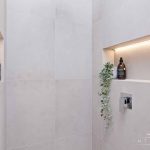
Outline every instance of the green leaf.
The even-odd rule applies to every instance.
[[[114,65],[109,62],[108,61],[105,65],[104,63],[104,66],[99,74],[100,82],[101,92],[98,93],[101,98],[101,117],[103,117],[105,121],[110,122],[112,118],[111,112],[110,97],[109,98],[110,88],[113,74],[112,72],[113,66]],[[109,122],[108,124],[110,124]]]

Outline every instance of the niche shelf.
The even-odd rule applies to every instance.
[[[108,47],[103,49],[103,61],[104,63],[109,61],[110,62],[114,64],[114,66],[117,66],[119,62],[119,58],[122,57],[123,57],[127,70],[127,79],[125,80],[118,80],[121,82],[131,82],[146,83],[150,83],[150,35],[146,36],[135,39],[121,43]],[[114,80],[117,81],[117,79]]]
[[[3,82],[4,80],[4,39],[2,34],[0,31],[0,82]]]

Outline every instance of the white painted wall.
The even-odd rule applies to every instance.
[[[98,74],[102,67],[103,54],[102,53],[104,47],[108,47],[119,43],[140,37],[150,34],[150,27],[149,29],[150,21],[149,17],[150,9],[150,3],[148,0],[136,1],[137,0],[127,1],[112,0],[106,1],[106,0],[99,2],[98,0],[94,0],[93,15],[93,150],[126,150],[124,149],[133,150],[148,150],[150,146],[144,146],[138,145],[138,138],[144,138],[150,130],[149,126],[150,118],[145,116],[150,113],[149,104],[149,83],[122,82],[113,82],[111,91],[113,114],[113,121],[114,123],[111,131],[104,132],[104,124],[103,119],[98,119],[97,114],[97,108],[99,97],[98,98],[99,85]],[[128,92],[133,94],[133,110],[123,114],[119,113],[119,96],[120,92]]]
[[[92,94],[91,96],[92,86],[91,82],[92,78],[91,73],[92,40],[91,36],[92,32],[92,1],[78,0],[37,0],[12,0],[7,0],[7,42],[6,65],[6,89],[7,111],[7,150],[25,150],[23,149],[33,150],[91,150],[92,146]]]

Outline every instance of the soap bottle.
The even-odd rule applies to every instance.
[[[117,78],[120,79],[126,79],[126,69],[125,65],[123,61],[123,59],[121,56],[120,61],[117,68]]]

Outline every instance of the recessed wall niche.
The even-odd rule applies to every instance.
[[[108,62],[108,61],[112,63],[116,66],[118,65],[120,56],[121,57],[123,57],[127,70],[127,79],[132,80],[139,81],[146,80],[150,81],[150,35],[148,36],[147,36],[139,38],[129,41],[118,44],[106,48],[105,47],[103,52],[104,56],[103,58],[104,58],[103,62]]]
[[[4,79],[4,39],[0,31],[0,81],[3,81]]]

